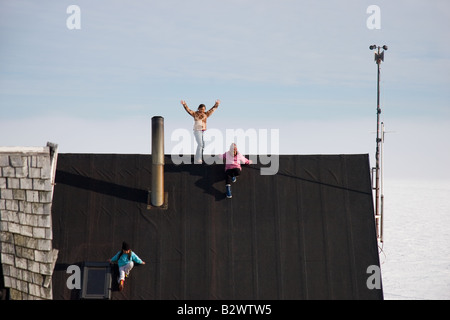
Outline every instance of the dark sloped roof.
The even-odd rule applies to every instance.
[[[105,261],[119,251],[123,240],[129,242],[134,250],[147,264],[133,269],[122,293],[113,286],[112,299],[383,299],[382,290],[367,289],[367,268],[371,265],[379,266],[368,155],[281,155],[278,174],[272,175],[260,175],[260,165],[245,166],[236,183],[232,185],[233,199],[225,199],[224,165],[173,165],[169,155],[165,157],[165,190],[168,194],[168,208],[164,210],[156,208],[148,209],[148,193],[151,183],[151,155],[89,154],[59,154],[53,205],[53,246],[60,250],[53,278],[54,299],[78,298],[77,293],[67,288],[67,266],[85,261]]]

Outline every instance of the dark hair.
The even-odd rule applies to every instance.
[[[126,251],[130,249],[130,245],[126,242],[124,241],[122,244],[122,250],[125,250]]]
[[[198,108],[198,109],[202,108],[206,108],[207,107],[203,104],[200,104]]]
[[[130,245],[126,242],[124,241],[122,244],[122,249],[119,255],[118,259],[120,259],[120,258],[124,252],[125,251],[130,250]],[[131,250],[128,254],[128,258],[131,259]]]

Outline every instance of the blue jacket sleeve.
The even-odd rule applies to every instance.
[[[131,260],[139,264],[142,264],[143,261],[133,252],[132,251]]]
[[[119,254],[122,252],[120,251],[112,258],[111,259],[112,262],[116,262],[118,260],[119,256]]]

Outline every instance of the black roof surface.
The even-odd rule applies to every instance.
[[[281,155],[278,174],[265,176],[260,174],[261,165],[244,166],[241,175],[232,186],[233,199],[225,199],[224,165],[174,165],[169,156],[165,156],[165,190],[168,195],[168,209],[148,208],[148,193],[151,183],[152,155],[108,154],[59,154],[52,208],[53,226],[53,247],[60,250],[53,278],[53,299],[77,299],[80,293],[67,288],[67,266],[88,261],[106,261],[120,250],[122,241],[130,242],[132,250],[147,263],[133,268],[123,291],[118,292],[115,277],[111,299],[270,299],[383,299],[382,290],[367,289],[367,268],[372,265],[379,265],[368,155]]]

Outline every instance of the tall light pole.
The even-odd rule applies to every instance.
[[[381,126],[380,117],[381,112],[380,103],[380,65],[383,60],[384,62],[384,51],[389,48],[385,45],[381,46],[372,45],[368,48],[371,50],[377,50],[375,53],[375,61],[377,65],[377,126],[376,149],[376,163],[375,172],[376,176],[375,195],[375,216],[377,232],[377,237],[380,242],[383,242],[382,227],[382,204],[380,192],[380,147],[383,139],[382,138]],[[381,48],[383,51],[379,52]]]

